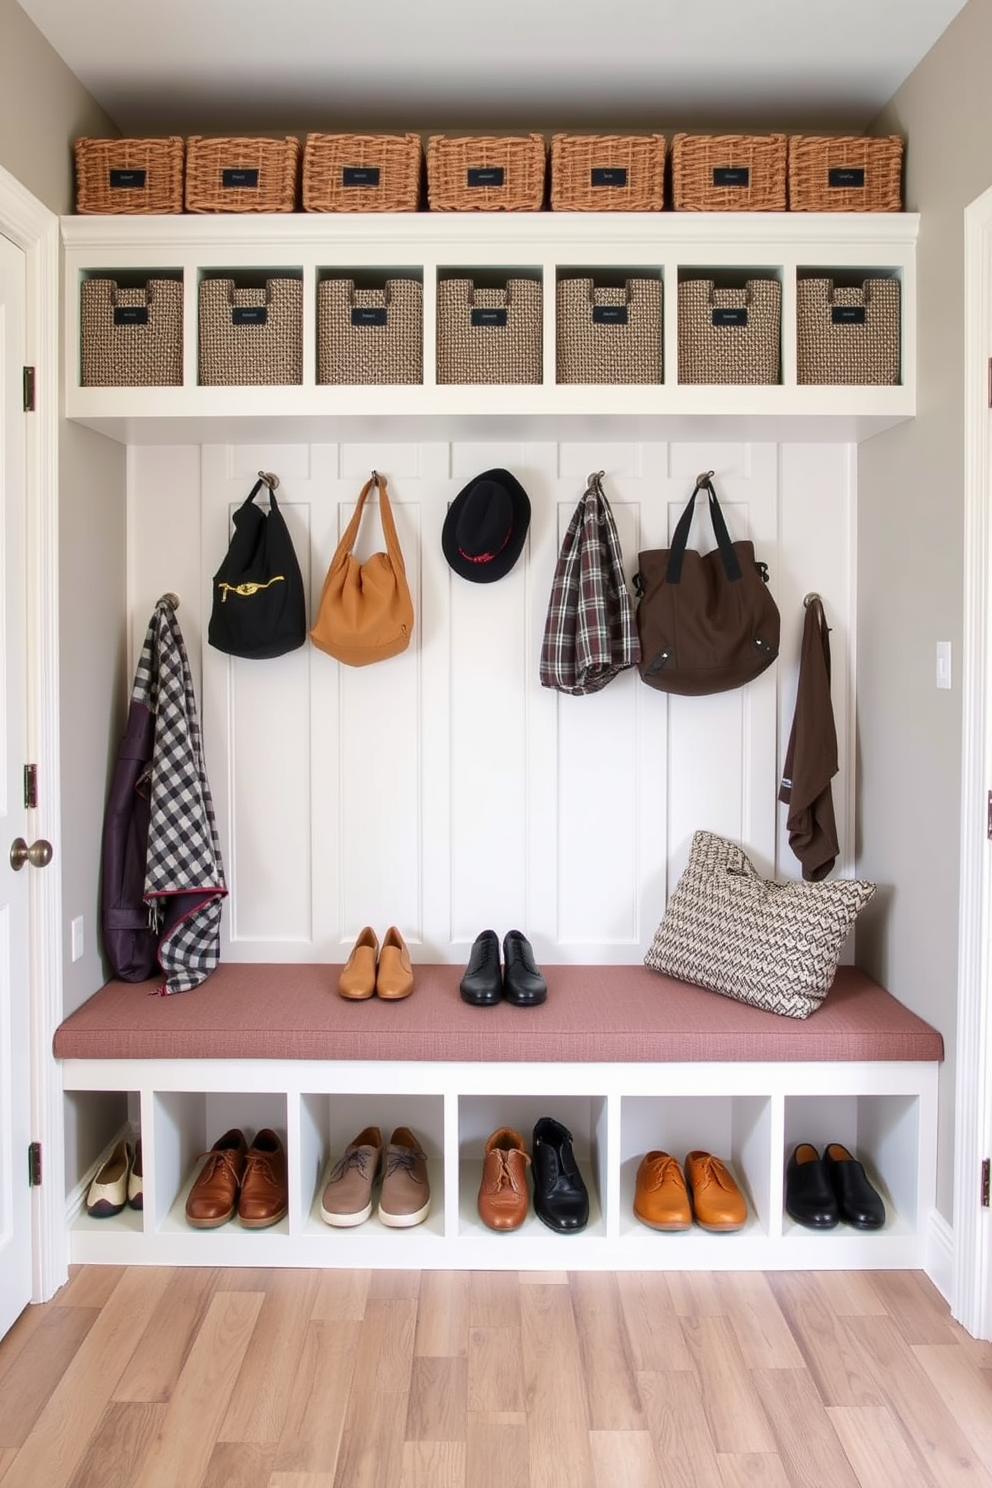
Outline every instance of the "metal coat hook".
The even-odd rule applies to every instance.
[[[259,470],[257,473],[259,478],[273,491],[277,489],[280,483],[279,478],[276,474]]]
[[[804,608],[808,608],[811,603],[815,601],[822,603],[820,595],[816,591],[811,591],[805,595],[803,602]]]
[[[371,471],[371,479],[376,489],[378,489],[380,480],[377,470],[374,467]]]
[[[179,596],[172,592],[167,592],[162,595],[162,600],[168,604],[174,611],[179,609],[180,601]]]

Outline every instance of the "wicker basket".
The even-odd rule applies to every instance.
[[[560,383],[656,384],[662,382],[661,287],[659,279],[628,279],[624,287],[595,287],[591,278],[559,278],[557,288],[556,382]]]
[[[423,293],[420,281],[409,279],[388,279],[384,289],[356,289],[351,279],[324,279],[318,285],[318,382],[322,384],[420,384],[423,379]]]
[[[312,132],[307,137],[303,154],[302,193],[304,210],[312,212],[414,212],[419,208],[423,170],[423,151],[420,135],[321,134]]]
[[[659,211],[663,208],[664,191],[665,138],[660,135],[632,136],[587,136],[556,134],[552,136],[550,150],[551,208],[558,211]]]
[[[536,280],[510,279],[504,288],[476,288],[470,279],[448,279],[437,282],[437,383],[442,384],[536,384],[542,381],[542,284]]]
[[[199,290],[199,380],[201,385],[268,385],[302,383],[302,280],[292,278],[271,278],[263,288],[239,288],[231,278],[203,278]]]
[[[217,137],[188,136],[186,144],[186,172],[185,203],[188,211],[199,213],[228,212],[293,212],[297,202],[300,144],[297,138]]]
[[[790,136],[788,158],[789,206],[793,211],[856,211],[897,212],[902,209],[901,180],[904,141],[898,136],[873,138],[864,136],[844,137],[796,136]]]
[[[786,207],[787,139],[785,133],[762,136],[734,135],[703,136],[677,133],[671,144],[672,196],[674,209],[685,211],[784,211]]]
[[[165,138],[125,139],[78,138],[74,144],[77,212],[81,214],[142,214],[181,213],[183,208],[184,141],[180,135]]]
[[[183,283],[172,279],[149,279],[144,287],[119,287],[116,280],[105,278],[86,279],[81,285],[81,382],[82,386],[119,387],[181,385],[183,378]]]
[[[723,289],[706,280],[683,280],[678,287],[678,382],[689,384],[775,384],[780,376],[781,285],[778,280],[749,280],[743,289]]]
[[[431,211],[539,211],[543,207],[545,188],[545,143],[542,135],[532,134],[522,137],[462,137],[430,136],[427,146],[428,201]]]
[[[867,278],[861,286],[837,286],[827,278],[802,278],[797,281],[797,379],[800,384],[854,384],[893,385],[900,381],[900,282],[893,277]]]

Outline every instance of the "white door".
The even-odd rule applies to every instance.
[[[0,1337],[10,1326],[30,1300],[32,1281],[31,1207],[28,1184],[29,1104],[28,953],[28,903],[31,875],[37,870],[29,864],[15,872],[8,854],[16,838],[25,839],[28,815],[24,803],[27,707],[26,687],[25,488],[23,386],[25,303],[25,265],[23,252],[0,235],[0,550],[3,591],[0,607],[0,963]]]

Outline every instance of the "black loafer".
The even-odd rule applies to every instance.
[[[589,1201],[588,1192],[574,1157],[571,1134],[564,1126],[551,1118],[545,1117],[538,1120],[533,1131],[532,1157],[533,1197],[534,1211],[546,1226],[559,1233],[577,1233],[586,1226],[589,1216]]]
[[[545,1002],[547,995],[546,981],[536,965],[531,944],[519,930],[510,930],[505,937],[503,944],[504,973],[503,982],[503,994],[506,1001],[518,1006],[533,1006]]]
[[[839,1222],[838,1202],[826,1166],[813,1146],[808,1143],[800,1143],[794,1150],[787,1164],[785,1190],[785,1210],[793,1220],[807,1228],[821,1230],[834,1228]]]
[[[871,1230],[882,1228],[885,1221],[885,1209],[883,1200],[868,1179],[863,1166],[840,1143],[831,1143],[824,1149],[823,1162],[834,1192],[841,1218],[856,1229]]]
[[[460,993],[463,1000],[475,1006],[489,1006],[499,1002],[503,994],[503,989],[498,938],[494,930],[485,930],[474,941],[466,969],[460,983]]]

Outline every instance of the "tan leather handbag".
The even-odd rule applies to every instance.
[[[408,648],[415,618],[402,556],[388,498],[385,477],[374,472],[362,489],[356,507],[330,564],[310,637],[316,646],[347,665],[361,666],[393,657]],[[374,486],[378,489],[379,509],[387,550],[373,554],[365,563],[359,563],[353,552],[367,496]]]

